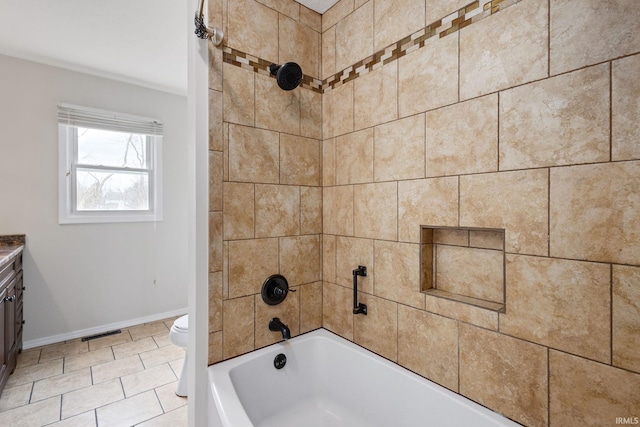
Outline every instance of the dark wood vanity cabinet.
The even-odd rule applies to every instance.
[[[0,360],[1,364],[0,371],[0,395],[10,374],[15,370],[18,354],[22,349],[22,331],[23,293],[22,248],[4,254],[0,250]]]

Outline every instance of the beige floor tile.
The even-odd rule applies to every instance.
[[[62,401],[61,418],[65,419],[102,406],[124,399],[124,394],[120,380],[117,378],[102,383],[63,394]]]
[[[114,361],[105,363],[92,367],[93,384],[97,384],[111,379],[120,377],[144,370],[144,367],[138,354],[121,359],[118,359]]]
[[[171,344],[170,338],[169,337],[169,333],[163,333],[161,334],[152,336],[155,342],[158,347],[163,347]]]
[[[148,337],[135,341],[118,345],[112,347],[115,359],[119,359],[157,348],[156,344],[152,337]]]
[[[186,426],[188,422],[188,413],[187,406],[185,406],[159,416],[148,421],[138,425],[140,427],[169,427]]]
[[[129,397],[166,384],[175,381],[177,378],[168,364],[164,364],[152,368],[125,376],[121,378],[126,397]]]
[[[0,425],[5,426],[17,427],[22,426],[26,427],[35,426],[43,426],[59,420],[60,412],[60,396],[56,396],[49,399],[23,406],[4,412],[0,418]]]
[[[171,345],[163,347],[142,353],[140,353],[140,357],[146,369],[155,366],[177,359],[184,358],[184,354],[185,352],[183,348]]]
[[[61,374],[63,373],[63,360],[61,357],[60,359],[48,362],[21,368],[16,368],[13,374],[9,376],[9,377],[6,387],[13,387],[20,384],[28,383]]]
[[[49,425],[48,427],[96,427],[96,415],[95,410],[92,410],[81,414]]]
[[[69,356],[87,352],[89,351],[88,342],[72,341],[72,342],[57,344],[49,346],[42,348],[40,360],[40,363],[47,361],[53,360],[67,356]]]
[[[160,401],[162,407],[165,413],[187,404],[187,398],[179,396],[175,393],[178,381],[176,381],[154,389]]]
[[[142,338],[149,337],[162,333],[169,333],[169,328],[161,321],[156,322],[130,327],[128,331],[134,341]]]
[[[3,392],[0,401],[0,412],[2,412],[28,404],[31,394],[33,383],[27,383],[15,387],[9,388],[5,388]]]
[[[31,402],[35,402],[68,392],[82,388],[87,387],[91,385],[91,372],[89,368],[86,368],[66,374],[62,374],[41,380],[35,382],[31,399]]]
[[[66,373],[85,368],[95,365],[108,362],[114,360],[113,353],[110,347],[105,348],[76,355],[65,357],[64,362],[64,372]]]
[[[179,380],[180,378],[184,362],[184,358],[182,358],[169,362],[169,364],[174,372],[174,373]]]
[[[173,316],[175,317],[168,318],[163,320],[163,321],[167,327],[168,328],[170,329],[175,321],[176,320],[182,316]]]
[[[41,351],[40,347],[36,349],[34,349],[23,351],[18,355],[16,368],[20,368],[33,365],[38,364],[40,357]]]
[[[162,414],[162,409],[154,391],[149,391],[135,396],[97,409],[97,418],[99,427],[108,427],[113,426],[117,427],[134,425],[150,419]]]
[[[125,330],[122,330],[120,334],[112,335],[92,340],[89,341],[89,347],[90,351],[95,351],[99,349],[108,347],[132,341],[131,336],[126,328]]]

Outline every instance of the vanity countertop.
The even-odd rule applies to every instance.
[[[21,251],[24,249],[25,239],[25,235],[11,235],[7,236],[0,236],[0,269],[3,267]]]

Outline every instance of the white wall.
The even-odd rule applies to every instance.
[[[27,234],[27,242],[24,263],[26,293],[24,315],[26,322],[23,339],[28,343],[41,343],[56,337],[142,318],[151,318],[163,313],[187,311],[187,235],[188,231],[187,192],[187,98],[116,81],[0,55],[0,234]],[[148,223],[61,225],[57,223],[58,202],[57,185],[57,105],[62,102],[162,119],[165,131],[163,145],[164,220],[156,224]]]

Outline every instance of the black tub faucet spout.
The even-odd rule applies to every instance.
[[[282,337],[284,340],[288,340],[291,336],[290,335],[290,331],[287,325],[283,324],[278,317],[273,317],[269,322],[269,330],[282,333]]]

